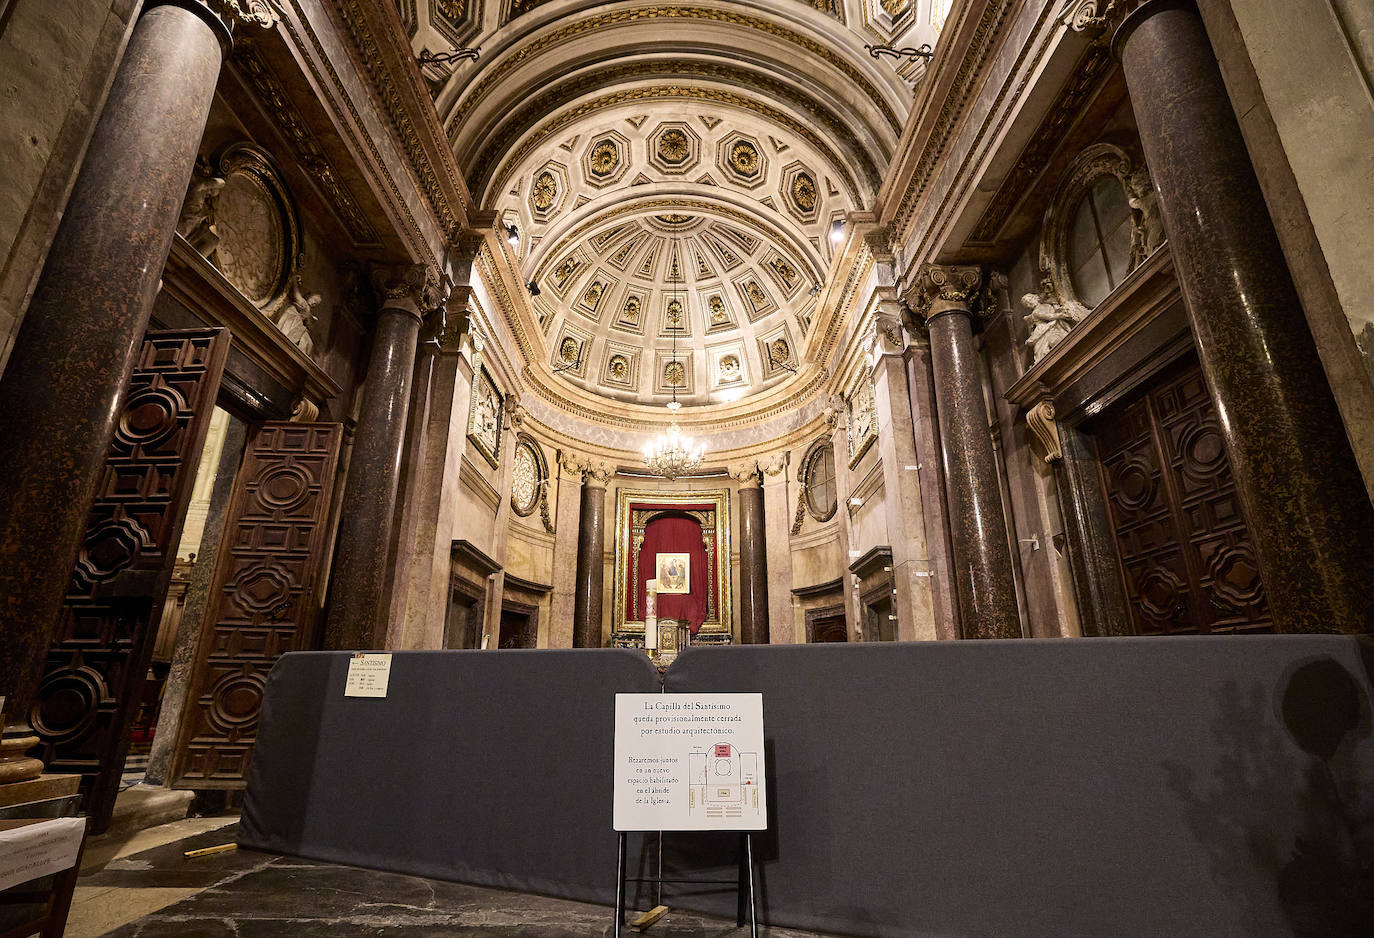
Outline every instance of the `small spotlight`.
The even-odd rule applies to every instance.
[[[845,223],[842,218],[837,218],[832,224],[829,237],[832,244],[837,245],[844,240]]]
[[[506,225],[507,240],[512,248],[518,248],[520,241],[520,232],[514,223]]]
[[[818,295],[821,289],[821,283],[815,283],[810,289],[808,295],[814,297]]]
[[[539,287],[536,281],[533,279],[527,282],[526,286],[530,296],[535,297],[539,296],[541,292]]]

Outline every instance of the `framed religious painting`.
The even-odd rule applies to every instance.
[[[662,594],[690,594],[690,553],[656,553],[655,558],[655,567],[658,585],[658,592]]]

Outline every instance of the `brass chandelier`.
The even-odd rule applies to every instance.
[[[691,437],[684,436],[676,420],[677,412],[682,407],[676,396],[677,389],[685,372],[679,364],[676,354],[676,336],[681,327],[681,320],[687,313],[678,298],[678,286],[682,277],[682,267],[680,245],[675,245],[675,259],[679,277],[674,283],[673,300],[678,310],[678,321],[669,321],[669,330],[673,341],[671,364],[679,366],[671,369],[672,400],[666,405],[670,413],[670,423],[666,434],[660,434],[643,449],[645,464],[649,471],[671,481],[700,467],[704,458],[704,445],[694,442]]]

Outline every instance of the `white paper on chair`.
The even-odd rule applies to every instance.
[[[0,879],[0,891],[45,876],[61,872],[75,865],[85,829],[85,820],[81,818],[57,818],[34,823],[0,822]]]

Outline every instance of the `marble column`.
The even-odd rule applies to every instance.
[[[380,302],[341,508],[337,547],[331,568],[331,585],[326,630],[326,646],[335,649],[367,649],[383,643],[387,632],[386,559],[395,528],[397,495],[418,337],[423,312],[438,303],[437,278],[424,264],[375,270],[373,280]]]
[[[613,472],[609,467],[594,463],[584,474],[580,500],[573,620],[573,646],[579,648],[598,648],[602,646],[603,598],[605,563],[604,559],[606,486]]]
[[[763,477],[764,539],[767,577],[770,585],[768,592],[768,643],[785,644],[798,642],[795,620],[790,538],[791,506],[789,499],[787,472],[789,453],[785,451],[764,457],[758,464]]]
[[[1013,638],[1022,637],[999,479],[990,433],[978,353],[973,342],[973,304],[977,302],[982,279],[979,268],[929,265],[921,270],[922,306],[930,341],[954,561],[954,575],[959,598],[963,638]]]
[[[218,12],[194,0],[167,3],[149,0],[135,27],[101,113],[0,384],[0,465],[6,484],[0,487],[0,693],[11,742],[0,748],[0,776],[34,774],[36,763],[11,761],[12,752],[28,735],[26,713],[42,672],[45,656],[135,359],[149,317],[230,38],[228,23]]]
[[[1114,39],[1152,176],[1203,369],[1214,402],[1276,625],[1287,632],[1370,632],[1374,625],[1374,510],[1365,489],[1201,19],[1192,1],[1148,0],[1123,20]]]
[[[741,644],[767,644],[769,640],[768,572],[766,550],[766,520],[764,498],[759,470],[755,462],[730,469],[730,475],[739,483],[740,551],[740,638]]]

